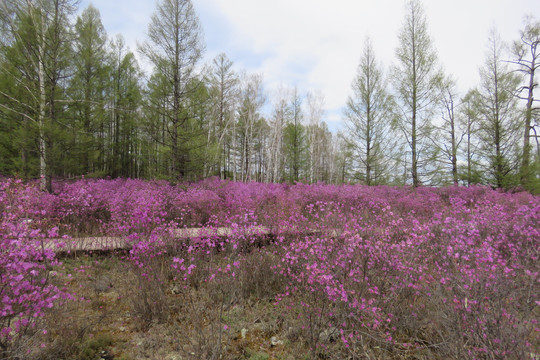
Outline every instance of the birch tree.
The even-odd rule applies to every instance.
[[[5,0],[0,5],[0,10],[2,26],[8,34],[1,37],[3,42],[2,47],[10,53],[8,65],[2,68],[3,76],[12,78],[14,86],[21,92],[15,97],[10,91],[0,90],[0,95],[3,99],[0,106],[18,119],[16,121],[24,120],[37,129],[40,185],[42,190],[52,191],[53,157],[52,151],[55,143],[53,128],[61,122],[63,107],[58,104],[63,93],[60,88],[62,82],[67,78],[70,56],[70,17],[75,10],[75,0],[27,0],[26,2],[10,0]]]
[[[324,109],[325,100],[323,95],[319,93],[308,93],[307,98],[308,133],[309,145],[309,182],[312,183],[322,180],[322,152],[324,148],[324,136],[323,138],[324,131],[321,131],[323,122],[322,120],[325,112]]]
[[[286,124],[291,115],[291,110],[288,101],[288,89],[284,88],[280,88],[277,92],[274,101],[272,115],[269,121],[270,125],[269,140],[267,149],[268,169],[266,176],[266,182],[277,182],[281,180],[284,162],[284,146],[283,142],[284,136],[284,132]]]
[[[247,182],[252,181],[254,157],[255,153],[254,149],[255,145],[254,141],[256,136],[257,123],[260,119],[260,111],[266,100],[263,90],[262,83],[262,75],[258,74],[246,75],[243,80],[242,91],[242,101],[239,109],[238,126],[238,131],[240,147],[240,167],[241,181]]]
[[[441,100],[442,123],[434,134],[436,138],[433,139],[434,146],[438,147],[441,153],[442,158],[442,163],[450,167],[451,180],[454,185],[458,185],[459,181],[458,164],[458,149],[464,137],[459,131],[457,120],[457,116],[459,107],[456,85],[455,81],[450,77],[444,80],[441,87],[440,102]]]

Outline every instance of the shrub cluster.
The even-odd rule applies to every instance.
[[[208,179],[188,186],[177,186],[164,182],[145,182],[137,180],[84,180],[69,184],[55,184],[55,195],[39,193],[34,186],[10,179],[0,184],[0,209],[2,216],[0,266],[2,284],[0,318],[2,322],[1,345],[5,350],[16,333],[39,317],[43,308],[51,307],[67,295],[47,282],[47,265],[55,261],[53,253],[37,246],[42,240],[70,236],[108,235],[129,239],[132,248],[126,260],[140,276],[137,308],[151,319],[167,316],[161,301],[168,281],[173,281],[185,293],[203,283],[214,284],[221,297],[271,297],[281,310],[297,314],[302,337],[314,355],[333,352],[356,358],[428,351],[438,356],[460,359],[532,358],[538,347],[540,302],[539,283],[540,198],[526,193],[508,194],[482,187],[410,188],[311,185],[247,184]],[[204,229],[195,235],[178,240],[178,233],[193,227]]]

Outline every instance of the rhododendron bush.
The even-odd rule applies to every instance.
[[[45,240],[66,237],[110,236],[125,238],[132,247],[126,259],[140,276],[139,291],[166,291],[158,284],[172,281],[185,291],[202,283],[239,288],[244,293],[259,296],[272,292],[274,306],[296,318],[303,337],[314,355],[339,351],[342,357],[360,358],[375,348],[387,356],[426,351],[439,357],[460,359],[531,358],[538,352],[540,303],[539,284],[540,198],[526,193],[502,193],[484,187],[410,188],[311,185],[247,184],[210,179],[198,183],[177,185],[159,181],[119,180],[83,180],[71,183],[54,183],[54,194],[39,193],[34,185],[8,180],[0,186],[0,209],[2,216],[0,267],[2,278],[2,342],[6,344],[21,325],[26,325],[63,296],[59,289],[48,285],[46,268],[54,261],[54,254],[35,245]],[[264,291],[249,284],[264,266],[272,274]],[[203,228],[191,236],[188,228]],[[160,310],[152,307],[150,315]]]
[[[3,357],[8,349],[14,345],[23,346],[24,342],[23,336],[40,330],[46,333],[46,329],[37,329],[36,324],[39,318],[43,317],[45,310],[51,308],[60,300],[70,298],[69,294],[49,283],[48,278],[51,267],[58,264],[53,251],[43,246],[46,239],[58,238],[58,228],[47,223],[47,212],[40,206],[39,199],[42,195],[35,187],[24,186],[20,181],[9,180],[0,184],[0,210],[1,214],[0,229],[0,278],[1,282],[0,293],[0,353]],[[57,246],[63,245],[57,240]]]

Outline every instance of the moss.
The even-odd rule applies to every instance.
[[[96,359],[97,355],[102,351],[113,344],[113,338],[108,334],[100,334],[84,342],[81,346],[78,359],[83,360],[92,360]]]

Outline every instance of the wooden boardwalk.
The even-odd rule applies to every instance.
[[[263,238],[267,236],[294,235],[321,235],[323,231],[315,229],[309,231],[298,229],[289,228],[285,229],[272,229],[261,225],[256,226],[243,227],[193,228],[182,228],[173,230],[169,238],[178,241],[201,238],[224,238],[232,236],[246,236]],[[126,237],[104,236],[99,237],[80,237],[64,239],[56,239],[46,240],[39,246],[52,250],[57,254],[75,254],[79,252],[96,252],[120,250],[127,250],[131,249],[133,243],[138,242],[135,240],[131,240]],[[332,229],[326,236],[334,237],[340,236],[341,232]]]
[[[85,252],[96,251],[126,250],[131,248],[133,242],[125,237],[104,236],[100,237],[78,237],[74,238],[45,240],[43,245],[46,249],[50,249],[57,253]],[[242,227],[196,228],[182,228],[174,230],[172,237],[176,240],[183,240],[208,237],[226,237],[235,235],[254,236],[266,236],[272,233],[269,228],[262,226],[255,226],[251,227]]]

